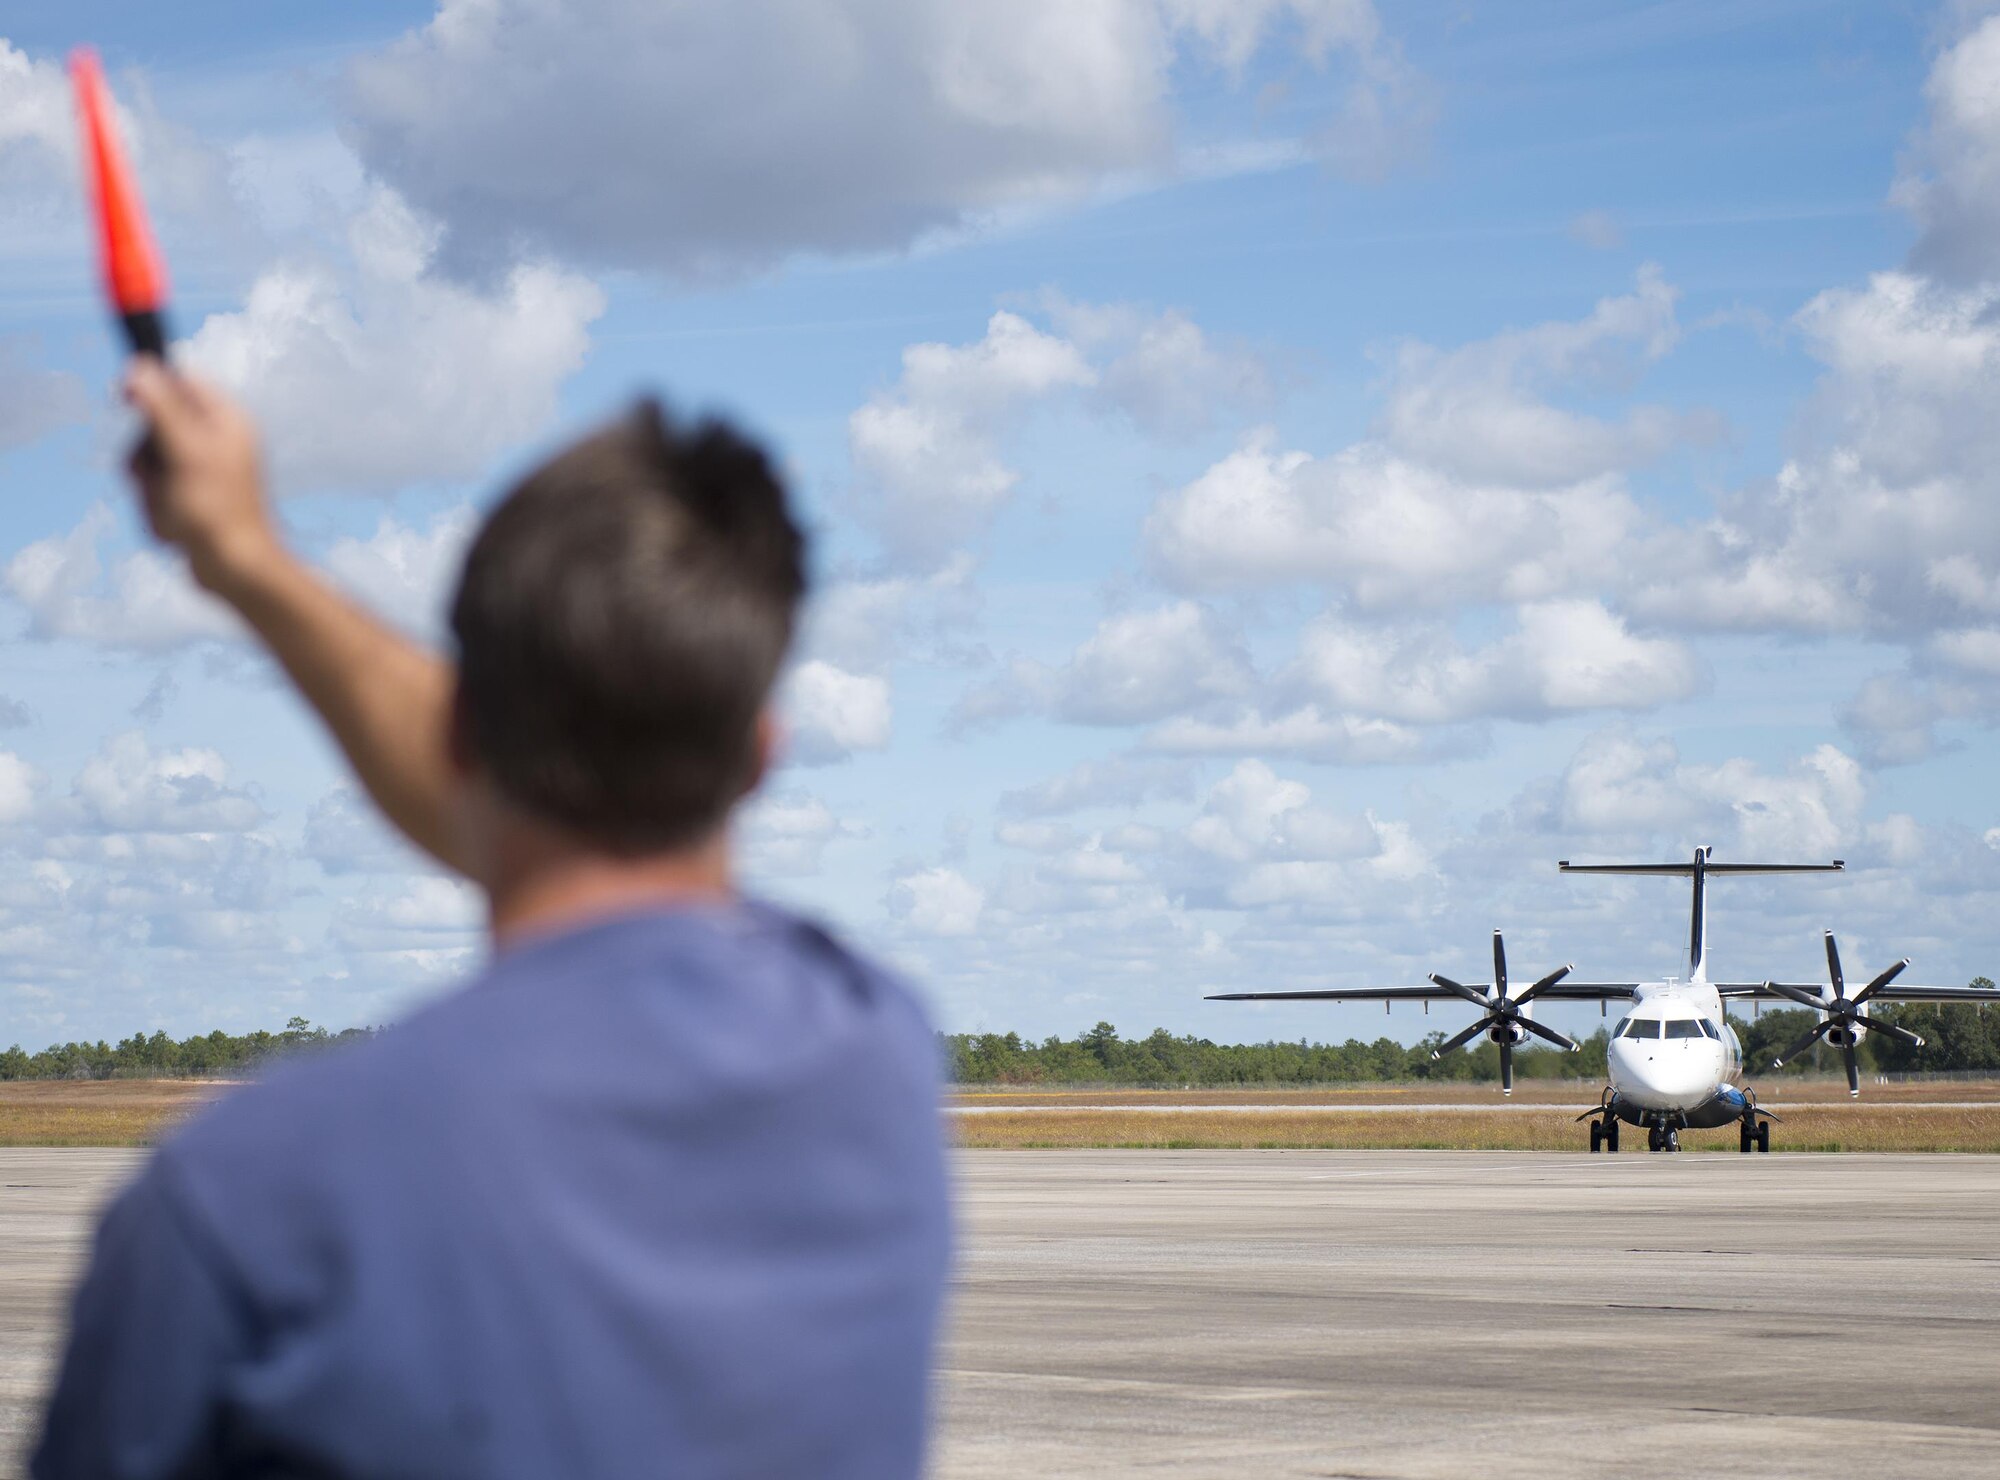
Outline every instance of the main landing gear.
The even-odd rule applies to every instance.
[[[1592,1153],[1607,1152],[1616,1153],[1619,1149],[1619,1120],[1615,1112],[1613,1091],[1607,1086],[1603,1092],[1599,1106],[1577,1117],[1577,1121],[1590,1120],[1590,1149]]]
[[[1767,1111],[1759,1110],[1756,1105],[1754,1094],[1746,1090],[1746,1104],[1739,1126],[1739,1151],[1744,1154],[1756,1153],[1768,1153],[1770,1149],[1770,1123],[1775,1117]]]

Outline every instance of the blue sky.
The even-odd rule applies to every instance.
[[[780,448],[816,531],[821,593],[785,692],[794,755],[742,828],[749,877],[906,965],[947,1027],[1073,1033],[1099,1019],[1226,1038],[1422,1032],[1426,1018],[1202,1003],[1201,993],[1473,974],[1500,925],[1519,963],[1618,978],[1676,970],[1684,903],[1668,886],[1559,880],[1556,858],[1844,856],[1847,878],[1736,889],[1716,899],[1717,968],[1741,976],[1811,972],[1828,924],[1859,963],[1912,955],[1923,979],[1955,982],[2000,964],[2000,805],[1987,756],[2000,688],[2000,525],[1991,470],[2000,415],[2000,22],[1981,4],[1370,5],[1361,0],[643,2],[148,6],[29,2],[0,26],[0,951],[0,1041],[387,1018],[477,963],[474,903],[382,836],[315,727],[235,632],[143,538],[112,471],[115,361],[78,218],[60,58],[80,40],[102,49],[123,102],[172,265],[183,357],[239,389],[265,421],[287,527],[348,586],[418,633],[431,633],[465,530],[513,469],[644,388],[744,419]]]

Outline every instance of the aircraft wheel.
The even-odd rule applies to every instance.
[[[1617,1121],[1613,1120],[1607,1123],[1604,1133],[1605,1149],[1611,1153],[1619,1152],[1619,1125]]]
[[[1739,1140],[1739,1149],[1741,1153],[1748,1154],[1753,1151],[1755,1144],[1755,1135],[1750,1125],[1746,1122],[1740,1127]]]
[[[1651,1126],[1648,1130],[1648,1152],[1658,1152],[1662,1150],[1663,1140],[1661,1129],[1657,1126]]]
[[[1677,1153],[1680,1149],[1677,1129],[1669,1127],[1665,1132],[1663,1149],[1670,1153]]]
[[[1603,1129],[1600,1123],[1593,1121],[1590,1126],[1589,1136],[1591,1153],[1600,1153],[1602,1149],[1603,1137]]]
[[[1761,1153],[1768,1153],[1770,1149],[1770,1123],[1766,1121],[1759,1124],[1755,1137],[1757,1151]]]

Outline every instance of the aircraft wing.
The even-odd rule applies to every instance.
[[[1988,988],[1891,983],[1870,994],[1870,1001],[1942,1003],[2000,1003],[2000,988]],[[1718,983],[1716,989],[1724,999],[1760,998],[1764,1000],[1797,1002],[1782,993],[1771,989],[1771,983]],[[1787,984],[1781,985],[1824,998],[1826,991],[1825,983]]]
[[[1434,985],[1369,987],[1290,991],[1211,994],[1205,1000],[1244,1001],[1386,1001],[1409,1000],[1467,1002],[1467,1006],[1477,1006],[1459,994]],[[1535,1000],[1614,1000],[1631,998],[1636,990],[1637,983],[1596,983],[1565,980],[1539,990]]]

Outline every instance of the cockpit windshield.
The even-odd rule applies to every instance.
[[[1665,1022],[1665,1038],[1670,1039],[1692,1039],[1704,1037],[1697,1019],[1689,1019],[1670,1019]]]
[[[1707,1037],[1717,1041],[1721,1041],[1721,1033],[1715,1024],[1710,1020],[1703,1018],[1698,1020],[1700,1028]]]
[[[1628,1017],[1621,1026],[1617,1036],[1623,1038],[1656,1038],[1660,1036],[1661,1020],[1653,1018]]]

